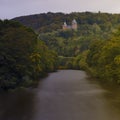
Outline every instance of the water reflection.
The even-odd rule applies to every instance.
[[[102,93],[103,97],[101,98],[105,100],[105,105],[107,109],[108,110],[105,110],[106,113],[107,111],[109,120],[120,120],[120,85],[116,85],[116,83],[112,83],[111,81],[111,83],[106,81],[101,81],[94,79],[88,78],[88,82],[91,84],[98,85],[100,86],[101,90],[105,90],[106,91]]]
[[[23,89],[25,90],[18,90],[11,92],[5,93],[1,93],[0,96],[0,120],[32,120],[32,119],[34,112],[34,96],[33,92]]]
[[[37,95],[38,97],[36,103],[37,103],[36,112],[34,119],[35,120],[120,120],[120,114],[114,110],[116,109],[112,107],[110,102],[108,102],[110,98],[107,98],[108,93],[109,95],[109,90],[107,90],[103,88],[96,82],[91,81],[86,79],[86,77],[87,77],[85,73],[81,71],[67,70],[68,71],[65,70],[61,71],[57,72],[59,73],[54,73],[50,74],[50,76],[44,80],[41,86],[41,90],[38,90]],[[120,110],[120,106],[118,109]]]
[[[112,114],[113,120],[120,120],[120,86],[116,85],[110,85],[106,84],[103,86],[101,87],[105,87],[103,88],[108,90],[108,91],[104,96],[107,102],[107,104],[110,109],[109,109],[111,116]]]
[[[120,120],[120,87],[118,86],[110,85],[102,83],[102,85],[95,80],[87,79],[87,75],[83,71],[69,70],[62,70],[51,74],[41,82],[38,88],[30,90],[26,89],[21,89],[14,91],[6,93],[1,93],[0,96],[0,120]]]

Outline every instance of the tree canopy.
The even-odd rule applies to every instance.
[[[77,12],[68,14],[60,13],[50,13],[50,12],[46,14],[42,14],[26,16],[16,18],[13,20],[19,21],[23,24],[32,28],[38,33],[39,33],[39,37],[48,47],[49,48],[56,51],[60,57],[59,56],[60,65],[64,65],[68,67],[69,68],[78,69],[82,69],[86,70],[94,76],[99,78],[103,80],[113,81],[116,83],[120,83],[120,31],[119,26],[120,28],[120,14],[111,14],[98,12],[98,13],[85,12],[79,13]],[[62,30],[62,25],[65,20],[69,25],[70,23],[75,18],[78,24],[78,29],[77,31],[69,30],[65,30],[67,31]]]
[[[38,39],[38,37],[33,30],[22,25],[20,23],[7,20],[3,20],[5,21],[0,21],[0,87],[1,89],[5,89],[14,88],[18,86],[28,86],[33,83],[33,82],[39,78],[44,74],[50,71],[54,71],[56,68],[57,64],[56,62],[57,58],[57,54],[54,52],[48,49],[48,48],[42,41]]]

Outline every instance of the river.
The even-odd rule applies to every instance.
[[[120,120],[120,88],[114,87],[105,87],[101,87],[99,83],[98,84],[96,80],[88,79],[88,77],[84,71],[72,70],[58,70],[60,71],[54,73],[50,73],[48,77],[43,79],[40,83],[38,87],[39,88],[29,89],[20,89],[6,93],[1,93],[0,96],[0,120]]]

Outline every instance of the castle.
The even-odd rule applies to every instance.
[[[71,25],[67,25],[67,23],[65,21],[62,27],[63,29],[64,30],[77,30],[78,25],[77,27],[77,21],[75,19],[73,20]]]

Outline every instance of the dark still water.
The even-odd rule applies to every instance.
[[[98,83],[92,80],[88,80],[87,76],[84,71],[70,70],[62,70],[55,73],[52,73],[40,83],[39,87],[35,89],[31,90],[17,90],[13,92],[5,93],[0,94],[0,120],[120,120],[120,92],[119,88],[113,87],[115,88],[109,87],[111,88],[104,88],[100,87]]]

